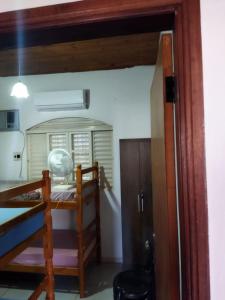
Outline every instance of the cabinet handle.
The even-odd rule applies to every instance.
[[[144,194],[142,191],[141,196],[141,211],[143,214],[144,210]]]
[[[139,193],[137,197],[138,209],[138,213],[142,212],[141,211],[140,199],[140,195]]]
[[[145,249],[148,249],[146,250],[150,249],[150,242],[151,241],[147,240],[145,242]]]

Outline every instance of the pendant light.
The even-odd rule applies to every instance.
[[[27,86],[22,82],[21,77],[21,63],[22,59],[23,43],[23,30],[19,31],[18,29],[17,33],[18,43],[17,47],[18,51],[18,74],[19,80],[13,85],[12,90],[10,96],[12,96],[21,99],[21,98],[25,98],[25,99],[29,97],[29,94]]]
[[[19,81],[13,85],[12,91],[11,92],[11,96],[13,96],[20,99],[22,98],[26,98],[25,99],[29,97],[29,94],[27,86],[19,79]]]
[[[17,82],[14,84],[10,95],[19,99],[25,98],[25,99],[29,97],[29,94],[27,86],[23,83],[21,79],[20,62],[20,56],[19,54],[19,59],[18,64],[19,68],[19,72],[18,76],[19,78],[18,82]]]

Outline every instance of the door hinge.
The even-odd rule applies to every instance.
[[[166,98],[166,102],[173,103],[177,102],[176,101],[176,77],[174,76],[169,76],[165,77],[165,82]]]

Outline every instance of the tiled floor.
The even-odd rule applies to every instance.
[[[28,290],[16,289],[8,289],[0,288],[0,299],[3,300],[27,300],[31,293],[32,292]],[[86,298],[84,299],[91,300],[113,300],[112,289],[107,289]],[[56,300],[76,300],[80,299],[79,295],[72,293],[56,293],[55,296],[56,296]],[[45,295],[43,294],[39,299],[41,300],[45,300]]]
[[[121,265],[117,264],[102,264],[97,266],[95,265],[90,266],[87,271],[86,290],[87,300],[113,300],[112,288],[112,284],[114,276],[121,270]],[[29,296],[34,287],[36,286],[40,279],[40,276],[36,274],[3,273],[1,272],[0,279],[0,299],[5,300],[5,299],[20,300],[26,300]],[[72,277],[60,276],[55,277],[56,296],[56,300],[76,300],[80,299],[79,294],[78,286],[78,282],[77,278]],[[45,296],[44,294],[38,299],[44,300]]]

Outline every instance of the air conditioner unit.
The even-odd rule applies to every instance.
[[[53,91],[37,93],[33,95],[33,98],[34,104],[37,110],[42,112],[51,111],[75,110],[82,109],[88,109],[89,105],[89,91],[87,90],[69,90],[67,91]]]

